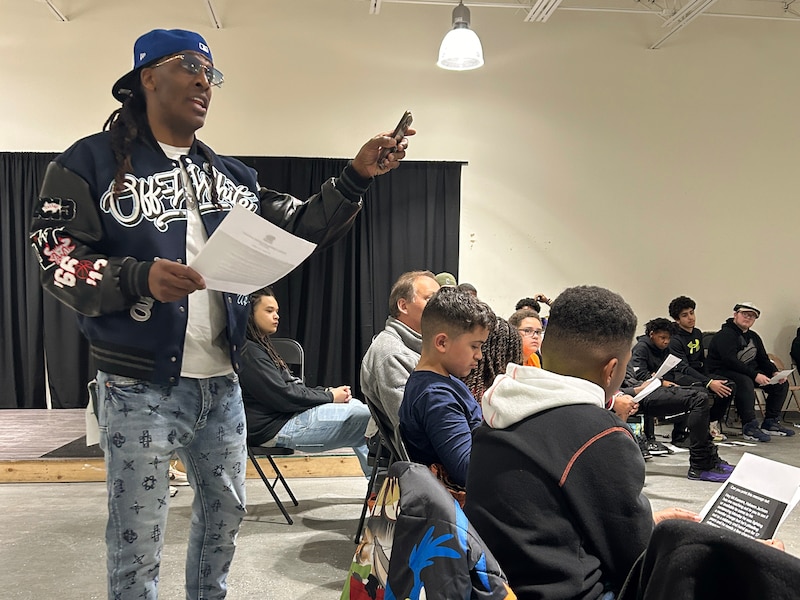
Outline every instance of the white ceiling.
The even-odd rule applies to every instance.
[[[474,9],[498,9],[516,11],[522,21],[530,21],[531,28],[545,27],[550,19],[556,20],[568,12],[641,14],[645,18],[661,20],[664,33],[652,40],[650,48],[655,49],[697,19],[726,18],[765,20],[800,21],[800,0],[474,0],[464,1],[464,5]],[[380,18],[381,9],[388,4],[399,4],[456,6],[456,0],[337,0],[343,2],[360,2],[368,13]],[[31,0],[42,5],[42,18],[53,18],[69,23],[68,0]],[[222,2],[229,4],[238,0],[195,0],[207,13],[211,25],[217,28],[225,28],[219,7]],[[92,0],[100,3],[106,0]]]

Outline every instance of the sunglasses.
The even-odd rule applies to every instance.
[[[151,68],[156,68],[175,60],[180,60],[181,67],[191,74],[196,75],[203,72],[210,86],[221,86],[224,80],[223,74],[217,69],[202,62],[198,56],[191,54],[179,54],[170,57],[152,66]]]

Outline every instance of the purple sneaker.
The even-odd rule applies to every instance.
[[[708,470],[702,470],[698,468],[690,467],[688,471],[687,478],[693,480],[705,481],[719,483],[725,482],[729,477],[731,473],[716,466]]]
[[[730,473],[735,469],[735,465],[732,465],[726,461],[718,458],[718,461],[716,465],[716,468],[726,472]]]

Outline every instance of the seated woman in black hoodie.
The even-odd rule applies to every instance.
[[[365,430],[370,417],[369,409],[360,401],[352,398],[349,386],[329,387],[308,387],[299,379],[294,377],[271,343],[270,338],[277,330],[279,318],[277,301],[271,288],[266,287],[250,295],[251,309],[247,329],[247,338],[241,357],[240,381],[247,420],[248,442],[253,445],[269,445],[291,448],[311,453],[352,446],[366,476],[370,474],[367,458]]]

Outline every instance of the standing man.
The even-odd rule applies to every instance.
[[[404,139],[381,166],[377,161],[382,146],[395,147],[396,141],[382,134],[365,143],[340,176],[324,183],[320,192],[305,202],[259,187],[255,171],[234,159],[217,155],[194,135],[205,123],[214,87],[222,84],[223,74],[215,68],[209,45],[197,32],[158,29],[142,35],[134,44],[134,68],[115,83],[111,92],[123,105],[106,120],[106,131],[78,141],[49,165],[32,225],[31,240],[41,266],[40,276],[45,289],[76,310],[98,368],[99,418],[107,475],[109,517],[106,532],[109,599],[156,598],[167,508],[169,459],[174,451],[182,459],[195,494],[186,568],[186,598],[223,598],[240,522],[245,512],[246,426],[237,374],[249,308],[234,295],[207,290],[202,276],[188,265],[235,204],[243,205],[287,230],[318,244],[331,243],[347,230],[361,206],[361,197],[373,177],[397,167],[408,143]]]
[[[389,302],[389,316],[386,321],[385,329],[375,336],[362,361],[360,379],[363,394],[386,414],[395,428],[399,427],[399,411],[408,378],[417,366],[422,348],[421,321],[422,313],[428,301],[441,288],[431,271],[410,271],[402,274],[392,287]],[[367,438],[372,438],[377,432],[377,427],[371,419],[366,431]]]
[[[742,423],[743,438],[756,441],[769,442],[772,436],[793,436],[795,432],[781,425],[779,415],[789,388],[785,378],[774,384],[768,382],[779,370],[770,360],[759,335],[750,329],[760,314],[760,310],[751,302],[736,303],[733,309],[733,316],[723,323],[721,329],[712,339],[709,345],[708,364],[709,371],[719,373],[724,377],[733,381],[736,386],[736,407]],[[766,395],[765,417],[759,428],[755,415],[755,386],[761,387]]]

